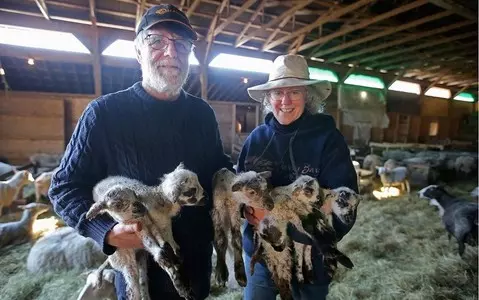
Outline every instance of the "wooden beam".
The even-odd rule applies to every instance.
[[[429,2],[434,4],[444,9],[449,10],[467,19],[477,22],[477,12],[475,13],[467,8],[463,6],[456,1],[446,0],[429,0]]]
[[[228,4],[230,0],[222,0],[221,4],[217,9],[215,17],[211,22],[210,25],[207,35],[206,42],[207,40],[207,44],[203,59],[204,59],[203,64],[207,66],[208,64],[208,58],[211,47],[215,36],[214,34],[217,23],[224,9]]]
[[[188,18],[191,17],[191,16],[199,4],[200,4],[201,0],[194,0],[194,1],[188,9],[186,13],[186,15]]]
[[[235,45],[238,45],[240,40],[241,40],[244,35],[257,17],[259,13],[263,11],[264,6],[267,1],[268,0],[262,0],[259,6],[255,12],[254,12],[249,20],[249,21],[244,27],[240,34],[237,37],[235,43]]]
[[[333,61],[339,61],[376,51],[402,44],[408,42],[444,32],[464,26],[471,25],[470,21],[466,21],[439,28],[421,33],[415,33],[408,36],[407,37],[390,42],[382,43],[376,46],[370,47],[366,47],[361,50],[327,59]],[[404,25],[392,28],[388,30],[364,37],[364,38],[357,39],[345,44],[323,51],[314,54],[314,56],[321,56],[327,54],[336,52],[369,41],[382,37],[387,36],[400,31],[416,27],[425,23],[433,21],[450,15],[449,11],[440,13],[426,17]]]
[[[400,49],[393,51],[380,54],[372,56],[359,60],[360,63],[363,63],[371,61],[375,61],[381,58],[388,57],[396,55],[402,55],[405,53],[414,51],[443,44],[448,43],[470,37],[477,36],[477,32],[470,32],[458,35],[448,38],[438,40],[418,45],[404,49]]]
[[[89,0],[89,4],[90,18],[93,22],[94,19],[96,24],[96,20],[95,5],[96,7],[95,3],[95,0]]]
[[[310,32],[311,30],[320,26],[321,25],[337,19],[344,15],[353,11],[365,5],[372,3],[375,0],[359,0],[359,1],[339,9],[335,9],[326,14],[319,17],[316,21],[311,24],[304,27],[286,36],[276,40],[263,47],[264,50],[268,50],[273,48],[281,44],[302,34]]]
[[[265,47],[265,45],[269,44],[279,32],[290,20],[293,16],[288,16],[282,21],[274,31],[272,34],[270,34],[266,41],[264,43],[262,47],[262,52]]]
[[[216,36],[217,35],[230,24],[239,16],[247,10],[245,9],[247,9],[257,1],[255,0],[248,0],[237,10],[223,22],[216,28],[213,34],[213,36]]]
[[[46,20],[50,20],[50,19],[47,6],[46,5],[44,0],[35,0],[35,2],[37,5],[42,14]]]
[[[138,25],[145,10],[146,0],[140,0],[140,2],[137,6],[136,16],[135,27],[135,29]]]
[[[340,30],[326,36],[324,36],[311,42],[302,45],[299,49],[300,52],[320,44],[325,43],[337,37],[343,36],[348,33],[364,28],[370,25],[390,18],[396,15],[400,14],[418,7],[428,3],[428,0],[415,0],[415,1],[399,7],[390,11],[374,17],[369,19],[369,18],[359,23]]]
[[[235,44],[235,47],[241,46],[245,43],[250,40],[255,36],[263,32],[268,28],[270,28],[274,26],[282,21],[286,18],[291,16],[294,15],[295,11],[296,11],[308,5],[314,1],[312,0],[306,0],[302,2],[301,2],[283,13],[281,15],[274,18],[268,23],[250,34],[245,36]]]
[[[297,54],[299,52],[299,48],[301,45],[306,36],[306,34],[303,34],[299,36],[295,41],[288,49],[288,53],[293,54]]]

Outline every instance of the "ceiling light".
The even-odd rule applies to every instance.
[[[35,63],[34,59],[32,58],[28,58],[27,63],[30,65],[34,65]]]
[[[5,70],[2,68],[0,68],[0,75],[5,75]]]

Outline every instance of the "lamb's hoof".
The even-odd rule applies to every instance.
[[[178,290],[179,296],[187,300],[194,300],[195,298],[193,291],[190,289],[185,289],[187,288],[180,290]]]
[[[215,280],[218,286],[223,287],[225,286],[229,276],[229,273],[227,268],[226,265],[218,265],[218,263],[215,272]]]
[[[245,271],[244,266],[239,266],[235,267],[235,278],[239,286],[244,287],[246,286],[247,282],[246,274]]]

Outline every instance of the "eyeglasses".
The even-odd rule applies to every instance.
[[[301,89],[294,89],[290,90],[273,90],[268,92],[269,97],[274,101],[282,101],[287,93],[289,99],[292,101],[297,101],[302,100],[304,95],[305,91]]]
[[[178,53],[185,54],[189,53],[191,51],[193,43],[191,41],[184,39],[172,39],[162,35],[151,34],[146,36],[147,43],[149,47],[156,50],[165,51],[169,45],[169,41],[173,42],[176,50]]]

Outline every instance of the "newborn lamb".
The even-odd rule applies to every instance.
[[[236,280],[240,286],[246,286],[246,277],[242,255],[241,215],[240,210],[240,205],[244,204],[255,207],[265,208],[271,210],[273,206],[273,200],[267,195],[269,191],[267,181],[271,174],[270,172],[264,172],[258,173],[251,171],[237,175],[225,168],[215,172],[213,179],[213,204],[212,217],[214,225],[215,234],[214,245],[217,256],[217,260],[215,272],[216,281],[218,285],[224,286],[229,276],[225,258],[228,245],[228,239],[229,231],[231,234],[232,246],[234,254],[234,267]]]

